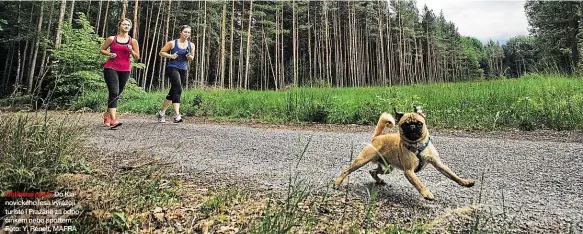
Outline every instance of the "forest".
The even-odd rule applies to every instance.
[[[104,38],[116,34],[120,19],[127,18],[135,22],[130,35],[140,42],[141,59],[132,62],[132,82],[145,91],[165,90],[169,85],[164,73],[166,60],[157,55],[164,42],[178,38],[178,26],[186,24],[192,26],[191,41],[195,44],[196,56],[184,81],[185,88],[211,87],[224,89],[279,90],[294,87],[353,87],[406,85],[410,84],[469,81],[519,77],[527,73],[574,75],[580,74],[583,67],[583,22],[582,18],[583,2],[571,1],[527,1],[524,6],[529,24],[530,35],[511,37],[504,45],[493,41],[483,44],[476,38],[460,35],[455,24],[447,20],[447,15],[424,7],[418,10],[415,1],[161,1],[62,1],[4,1],[0,3],[0,67],[0,94],[5,97],[24,96],[35,99],[51,97],[58,102],[102,86],[102,68],[106,58],[97,51]]]

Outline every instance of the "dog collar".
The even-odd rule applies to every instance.
[[[420,147],[415,147],[419,144],[411,145],[405,145],[408,150],[415,154],[419,162],[414,172],[416,172],[420,171],[424,163],[423,162],[423,158],[422,160],[421,154],[427,147],[431,141],[431,136],[429,136],[426,142]]]

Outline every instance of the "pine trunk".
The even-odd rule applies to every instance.
[[[229,62],[229,89],[233,89],[234,87],[233,85],[234,81],[233,76],[234,78],[233,71],[233,57],[234,53],[233,49],[234,43],[234,20],[235,16],[234,13],[235,5],[235,1],[233,1],[232,4],[231,20],[230,33],[230,43]]]
[[[106,33],[107,23],[108,16],[109,4],[110,0],[107,0],[106,8],[105,12],[105,16],[103,22],[103,28],[101,36],[104,37],[105,37]]]
[[[225,46],[226,42],[226,19],[227,3],[223,2],[222,18],[221,29],[221,42],[220,63],[220,67],[219,65],[220,73],[220,87],[223,88],[225,87],[225,68],[226,50]]]
[[[34,82],[33,78],[35,74],[36,63],[40,42],[40,38],[42,26],[44,9],[44,2],[41,2],[41,6],[38,24],[37,25],[37,29],[34,48],[34,52],[32,57],[31,62],[30,70],[28,78],[27,93],[30,94],[32,93],[33,89]]]
[[[205,77],[206,64],[205,59],[206,59],[205,55],[206,49],[206,39],[207,19],[207,3],[205,0],[204,4],[204,8],[203,25],[202,44],[201,57],[202,61],[201,62],[200,72],[201,72],[199,84],[200,84],[200,87],[203,87],[205,83],[206,78]]]
[[[59,49],[61,41],[61,30],[62,24],[66,9],[66,0],[61,0],[60,10],[59,14],[59,18],[56,32],[55,43],[55,48],[58,49]]]
[[[162,7],[162,0],[159,5],[159,7],[156,19],[153,34],[154,32],[153,38],[151,41],[150,50],[147,57],[148,59],[144,62],[146,63],[145,72],[142,79],[143,81],[143,89],[146,89],[146,82],[147,84],[146,76],[147,78],[149,73],[148,72],[151,65],[153,66],[156,64],[152,64],[151,61],[152,56],[154,49],[155,42],[157,39],[157,34],[160,14]],[[152,90],[152,78],[154,73],[154,69],[152,67],[152,73],[149,77],[150,77],[150,84],[148,88],[148,90]]]
[[[70,13],[68,21],[71,25],[72,23],[74,14],[74,10],[75,0],[71,0],[71,4]]]
[[[253,0],[252,0],[248,3],[250,4],[249,11],[248,27],[247,34],[246,56],[245,75],[245,89],[249,89],[249,79],[250,61],[251,41],[251,28],[252,24],[253,6]]]

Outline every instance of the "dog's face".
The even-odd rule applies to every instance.
[[[395,111],[395,117],[401,133],[406,139],[412,141],[416,141],[426,137],[427,129],[425,122],[425,115],[421,107],[415,107],[415,112],[406,113],[402,113]]]

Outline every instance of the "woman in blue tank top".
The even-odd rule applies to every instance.
[[[166,69],[166,74],[169,78],[171,86],[170,91],[163,102],[161,110],[156,114],[159,122],[165,123],[165,113],[171,102],[172,103],[175,115],[173,122],[175,123],[179,123],[183,121],[179,112],[180,104],[180,99],[182,91],[181,79],[186,76],[188,64],[194,57],[194,44],[188,40],[191,34],[191,27],[187,25],[180,26],[180,38],[172,41],[168,41],[161,50],[159,54],[160,56],[169,60]]]

